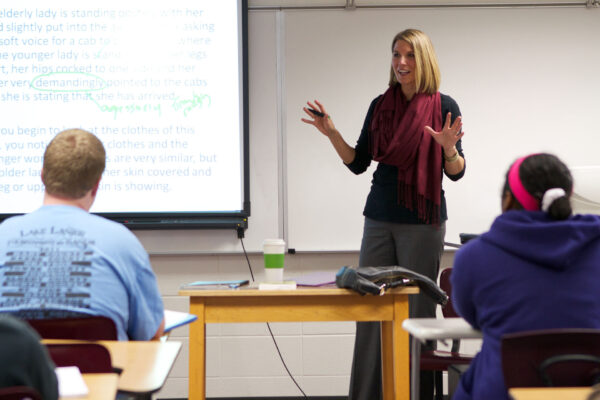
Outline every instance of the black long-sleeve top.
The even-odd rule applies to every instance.
[[[418,218],[417,209],[411,211],[398,201],[398,172],[397,167],[379,162],[373,176],[371,188],[363,213],[366,217],[376,220],[390,222],[414,224],[425,224],[426,222]],[[372,155],[370,149],[370,128],[372,115],[376,104],[381,96],[379,96],[371,102],[355,150],[356,155],[353,161],[346,165],[354,174],[361,174],[368,168],[372,160]],[[452,122],[461,114],[457,103],[449,96],[441,94],[441,107],[442,123],[444,123],[448,112],[452,114],[451,118]],[[440,215],[440,222],[447,220],[447,210],[443,188],[441,192]],[[453,181],[459,180],[464,174],[466,167],[466,162],[465,167],[459,174],[451,175],[444,170],[444,174]],[[460,139],[456,145],[457,151],[464,158]]]

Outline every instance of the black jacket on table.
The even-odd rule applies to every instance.
[[[373,175],[372,184],[363,213],[363,215],[374,220],[390,222],[414,224],[425,224],[425,222],[419,219],[416,209],[411,211],[398,202],[398,172],[397,167],[379,162],[377,168]],[[360,174],[368,168],[372,160],[372,155],[370,149],[370,134],[369,129],[374,108],[381,96],[379,96],[371,102],[362,130],[355,149],[355,158],[351,163],[346,165],[353,173]],[[446,116],[450,111],[452,123],[461,114],[457,103],[449,96],[441,94],[441,107],[442,123],[445,123]],[[440,222],[447,220],[447,211],[443,188],[441,192],[440,215]],[[461,172],[455,175],[450,175],[443,171],[447,177],[454,181],[463,177],[466,167]],[[456,145],[459,154],[464,158],[460,139]]]

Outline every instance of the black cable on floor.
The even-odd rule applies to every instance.
[[[303,397],[307,398],[307,396],[295,379],[288,368],[284,360],[281,352],[275,338],[273,334],[269,323],[267,322],[266,324],[269,332],[282,363],[289,376],[292,380],[301,393],[302,393]],[[250,261],[243,242],[243,240],[240,236],[240,239],[244,254],[247,261],[252,281],[253,282],[255,281]]]
[[[286,364],[283,359],[283,357],[278,346],[273,334],[271,330],[270,324],[267,322],[266,324],[270,334],[272,338],[280,358],[283,364],[283,365],[287,372],[290,377],[296,386],[300,391],[304,397],[307,397],[305,393],[301,388],[289,370]]]

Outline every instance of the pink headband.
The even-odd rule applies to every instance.
[[[516,160],[511,167],[509,171],[508,178],[509,186],[514,196],[524,209],[530,211],[535,211],[539,210],[539,203],[524,187],[520,179],[519,172],[520,166],[525,159],[530,156],[526,156]]]

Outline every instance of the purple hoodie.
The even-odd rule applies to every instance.
[[[538,211],[509,211],[498,216],[492,225],[490,231],[464,245],[455,255],[454,268],[451,276],[453,304],[458,313],[476,328],[483,331],[483,346],[462,378],[453,400],[482,399],[488,400],[509,399],[502,372],[500,349],[501,336],[508,333],[530,330],[556,328],[600,328],[600,217],[591,215],[577,215],[562,221],[556,221],[549,218],[546,213]]]

